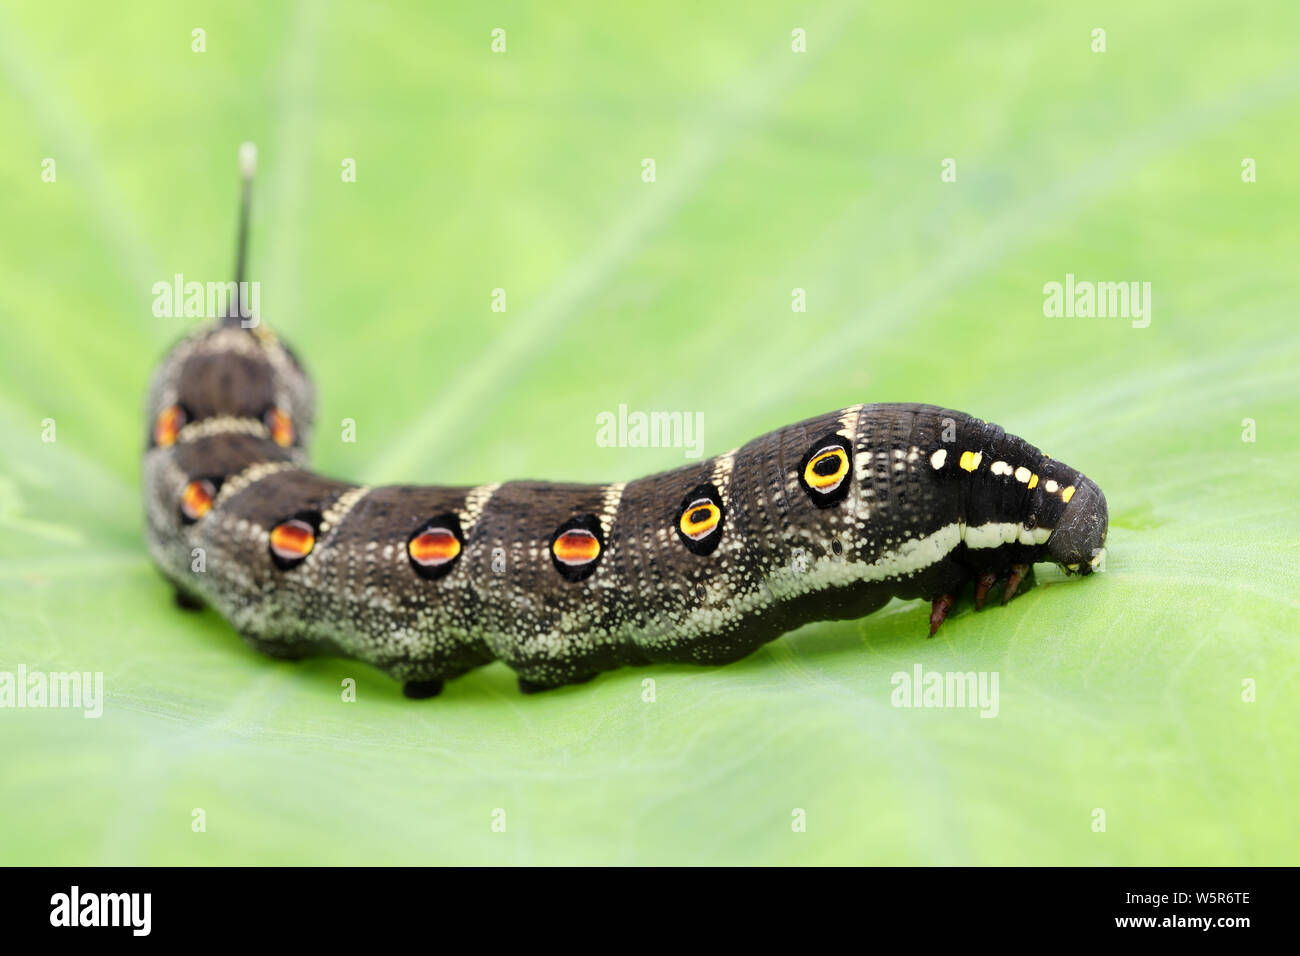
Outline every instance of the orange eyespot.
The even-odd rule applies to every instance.
[[[280,446],[287,447],[293,444],[295,437],[295,432],[292,418],[285,412],[276,406],[268,411],[264,417],[265,423],[270,431],[272,439]]]
[[[463,551],[463,534],[456,514],[448,512],[432,517],[421,524],[408,540],[407,551],[412,568],[418,576],[427,580],[436,580],[448,574]]]
[[[305,520],[294,518],[285,521],[275,526],[270,533],[269,543],[272,556],[278,567],[285,569],[296,565],[306,558],[312,551],[316,542],[316,532],[314,527]]]
[[[843,481],[849,470],[849,459],[844,449],[838,445],[829,445],[815,452],[805,467],[803,475],[805,483],[811,488],[824,494],[833,491]]]
[[[163,409],[159,414],[155,423],[153,435],[155,445],[162,447],[169,447],[175,443],[181,430],[186,423],[187,417],[183,409],[178,405],[172,405]]]
[[[578,566],[587,564],[595,560],[600,554],[601,544],[593,532],[582,528],[574,528],[560,534],[551,545],[555,559],[567,566]]]
[[[445,564],[458,556],[461,551],[461,544],[452,532],[442,527],[423,532],[411,540],[408,545],[408,552],[412,560],[423,567],[435,567]]]
[[[212,481],[205,479],[200,479],[189,482],[181,493],[180,509],[183,520],[187,523],[193,523],[206,515],[210,510],[216,495],[216,487]]]
[[[697,542],[717,529],[721,516],[720,508],[707,498],[699,498],[687,505],[679,521],[680,533]]]
[[[560,526],[552,535],[550,547],[553,564],[561,577],[570,582],[582,581],[595,572],[602,554],[604,541],[599,519],[592,513],[574,516]]]

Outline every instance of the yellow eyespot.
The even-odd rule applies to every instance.
[[[694,541],[698,541],[713,532],[718,526],[721,516],[720,510],[716,504],[707,498],[699,498],[688,505],[680,517],[679,527],[682,534]]]
[[[682,543],[689,552],[698,556],[705,557],[713,553],[721,543],[726,517],[726,512],[719,490],[714,484],[705,482],[694,487],[680,499],[676,529]]]
[[[844,449],[837,445],[829,445],[817,451],[805,466],[803,478],[808,487],[823,494],[829,493],[839,486],[849,472],[849,459]]]

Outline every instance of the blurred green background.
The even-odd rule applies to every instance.
[[[120,7],[0,1],[0,460],[0,669],[102,670],[106,712],[0,710],[0,860],[7,863],[1297,863],[1300,776],[1297,480],[1300,259],[1300,7],[1293,3],[1034,4],[656,3],[652,9],[500,3],[463,10],[420,4],[135,3]],[[1040,586],[1001,611],[956,616],[927,642],[924,607],[898,603],[863,621],[810,625],[729,668],[627,670],[551,694],[523,698],[496,664],[417,704],[376,671],[340,660],[277,663],[249,651],[217,616],[181,614],[143,550],[139,482],[143,392],[153,364],[191,322],[152,316],[155,281],[230,278],[237,188],[235,148],[249,138],[261,149],[250,264],[267,322],[296,346],[321,387],[316,463],[329,474],[369,481],[626,480],[683,462],[680,450],[598,448],[594,416],[618,408],[703,411],[706,456],[808,415],[863,401],[933,401],[994,420],[1096,478],[1112,506],[1109,572],[1082,583],[1041,572]],[[913,668],[1000,673],[1000,714],[892,708],[890,676]],[[1153,321],[1044,318],[1042,286],[1065,277],[1153,283]],[[357,443],[339,441],[340,419],[357,421]],[[806,289],[807,313],[791,312],[791,289]],[[358,680],[357,703],[339,700],[346,677]],[[507,290],[507,312],[490,311],[494,288]],[[943,159],[956,159],[957,182],[940,181]],[[1242,159],[1256,160],[1258,182],[1242,182]],[[495,27],[506,29],[506,53],[489,49]]]

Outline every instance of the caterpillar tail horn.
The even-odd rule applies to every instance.
[[[238,163],[241,180],[241,196],[239,213],[235,269],[235,294],[229,311],[223,318],[223,326],[238,326],[248,328],[256,324],[246,293],[246,264],[251,204],[252,187],[257,165],[257,148],[253,142],[243,142],[239,148]]]

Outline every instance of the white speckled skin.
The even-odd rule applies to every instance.
[[[182,593],[214,605],[254,647],[280,657],[332,652],[372,663],[402,681],[439,682],[494,659],[503,660],[533,687],[572,683],[620,665],[672,660],[711,664],[735,660],[789,629],[813,620],[862,616],[895,596],[928,598],[954,592],[977,575],[1048,557],[1086,562],[1105,540],[1106,503],[1094,483],[1020,439],[961,413],[925,405],[863,405],[841,410],[771,432],[730,453],[624,484],[582,486],[520,481],[470,488],[403,486],[368,488],[316,476],[305,469],[303,448],[312,423],[313,388],[295,358],[263,327],[249,331],[229,321],[199,330],[172,350],[155,376],[147,406],[149,427],[168,406],[182,406],[189,420],[171,446],[150,445],[143,464],[148,536],[153,558]],[[437,514],[458,522],[464,548],[446,575],[430,581],[414,573],[406,542]],[[583,580],[566,580],[552,560],[551,543],[562,523],[585,514],[604,544],[593,569]],[[716,489],[723,516],[715,549],[693,554],[677,531],[684,494],[703,484]],[[829,505],[800,480],[803,461],[827,440],[841,440],[852,455],[842,499]],[[289,517],[310,513],[318,529],[314,548],[297,567],[278,568],[268,552],[271,529]],[[188,481],[208,478],[220,486],[210,511],[193,523],[182,522],[178,502]],[[289,448],[274,443],[263,416],[272,405],[291,415],[297,439]],[[1067,511],[1070,535],[1052,535]],[[203,549],[205,570],[194,571],[194,549]],[[1075,498],[1046,491],[1049,480]]]

